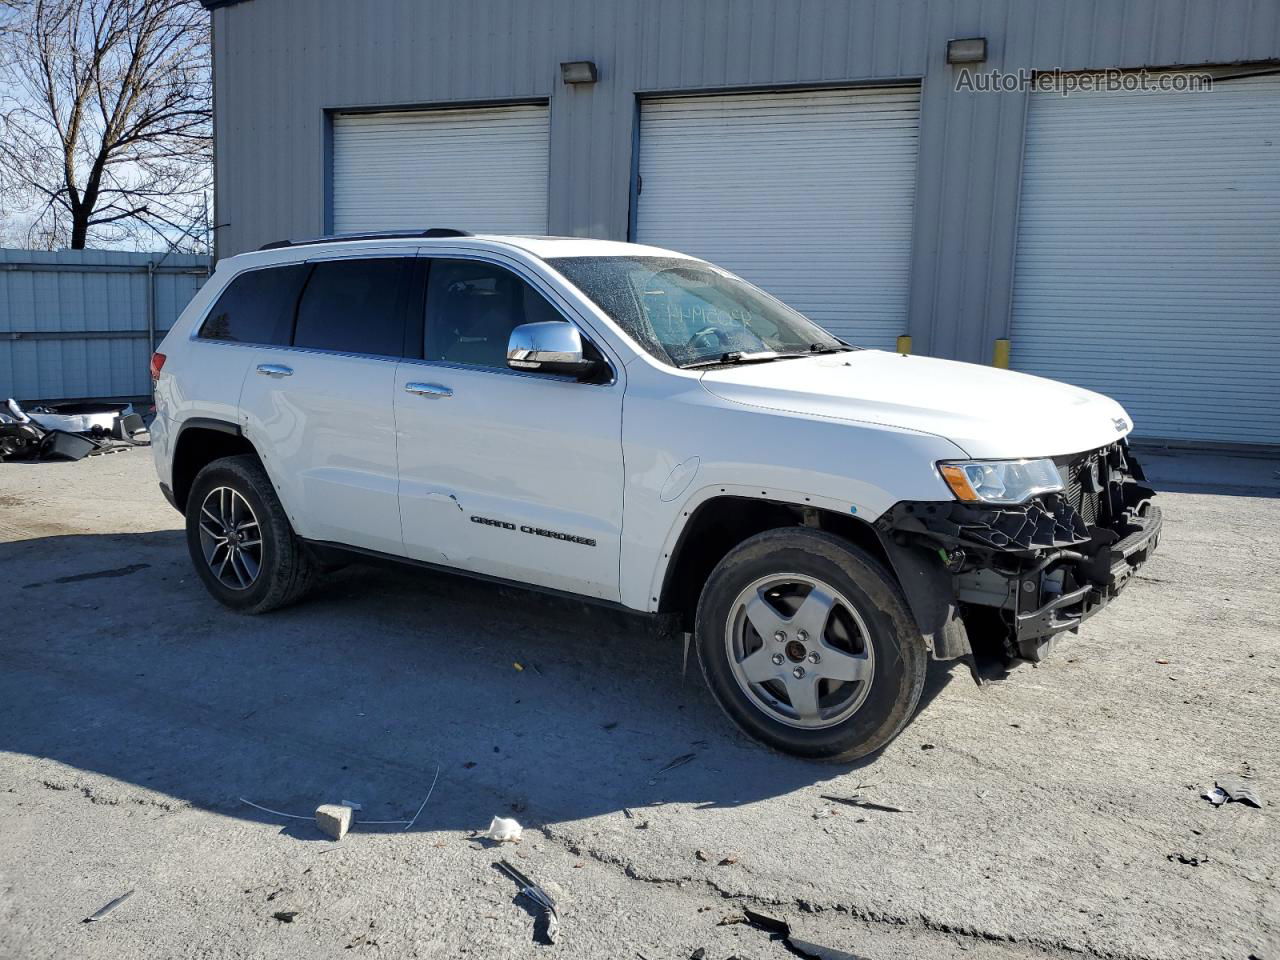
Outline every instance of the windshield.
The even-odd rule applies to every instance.
[[[549,259],[550,264],[587,295],[648,353],[665,362],[684,367],[715,363],[802,355],[845,348],[842,342],[794,310],[739,277],[699,260],[669,257],[576,257]]]

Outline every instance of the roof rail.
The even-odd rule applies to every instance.
[[[466,237],[473,236],[470,232],[451,228],[441,228],[437,227],[421,231],[388,231],[348,234],[336,234],[304,240],[280,240],[267,243],[258,248],[261,251],[332,242],[385,239]]]

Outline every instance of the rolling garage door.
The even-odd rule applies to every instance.
[[[547,225],[549,114],[546,105],[336,115],[333,124],[332,181],[333,229],[343,233],[378,230],[452,227],[476,232],[543,234]]]
[[[897,335],[905,334],[919,119],[919,90],[915,87],[660,99],[642,102],[640,117],[639,188],[633,233],[635,241],[675,249],[718,263],[759,285],[841,337],[867,347],[893,348]]]
[[[1280,76],[1219,81],[1209,93],[1033,93],[1028,112],[1012,321],[1012,365],[1017,369],[1077,384],[1115,396],[1134,416],[1136,436],[1198,442],[1280,444]]]

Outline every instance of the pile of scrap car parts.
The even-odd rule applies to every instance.
[[[27,410],[10,398],[0,412],[0,460],[78,460],[88,456],[147,444],[136,438],[147,430],[143,418],[127,403],[75,403],[43,404]]]

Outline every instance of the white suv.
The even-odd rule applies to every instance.
[[[885,746],[911,717],[929,660],[971,657],[970,636],[998,637],[1008,655],[1038,660],[1052,641],[1113,598],[1157,544],[1161,516],[1125,441],[1131,422],[1115,401],[1071,386],[993,368],[851,347],[751,284],[709,263],[666,250],[587,239],[479,236],[433,229],[424,233],[279,244],[225,260],[166,337],[152,361],[158,415],[151,431],[162,489],[186,519],[190,556],[211,594],[232,609],[258,614],[298,599],[322,565],[352,553],[385,556],[674,618],[692,638],[708,685],[725,712],[749,734],[780,751],[846,761]]]

